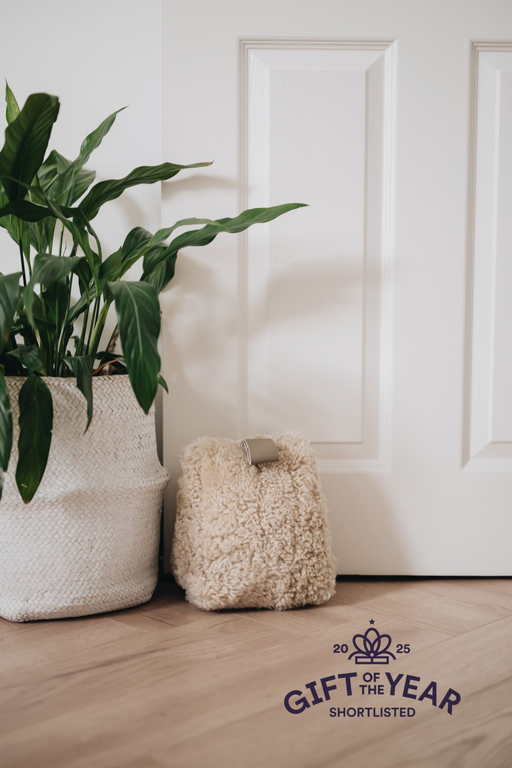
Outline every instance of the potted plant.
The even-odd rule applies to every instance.
[[[96,173],[85,166],[116,120],[116,111],[83,141],[76,159],[70,162],[54,149],[47,154],[48,141],[60,108],[58,98],[44,93],[30,95],[21,111],[7,85],[5,143],[0,153],[0,223],[19,246],[20,271],[0,277],[0,495],[0,615],[16,621],[83,615],[128,607],[149,600],[156,584],[160,510],[167,474],[156,457],[153,405],[158,386],[167,387],[160,375],[160,359],[157,346],[160,330],[159,294],[173,278],[177,255],[184,246],[207,246],[220,232],[239,233],[255,223],[268,222],[301,204],[247,210],[235,218],[182,220],[153,234],[140,227],[131,230],[118,250],[106,257],[92,222],[103,205],[119,197],[128,187],[168,180],[182,170],[211,164],[178,165],[171,163],[136,168],[123,178],[94,182]],[[141,259],[144,267],[139,281],[122,280],[128,270]],[[117,325],[109,340],[103,337],[110,308],[117,313]],[[178,234],[174,230],[191,225],[201,226]],[[114,348],[119,334],[123,354]]]

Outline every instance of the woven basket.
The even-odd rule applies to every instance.
[[[127,376],[102,376],[93,379],[94,417],[86,434],[86,404],[73,379],[46,378],[54,403],[53,437],[45,475],[32,502],[25,506],[15,484],[19,414],[18,397],[24,378],[8,376],[7,383],[13,414],[13,449],[0,503],[0,615],[10,620],[22,621],[80,616],[130,607],[150,600],[156,584],[162,493],[169,477],[159,462],[156,451],[154,410],[146,417],[136,400]]]

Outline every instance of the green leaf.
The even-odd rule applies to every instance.
[[[150,232],[141,227],[136,227],[129,232],[122,246],[122,262],[131,266],[134,262],[134,256],[138,258],[137,254],[141,253],[153,237]]]
[[[126,365],[134,393],[143,410],[148,413],[157,391],[160,362],[157,346],[160,329],[160,309],[157,294],[153,286],[139,282],[120,281],[108,283],[108,287],[114,296],[119,325],[120,336]]]
[[[65,168],[69,162],[53,149],[39,169],[33,184],[39,186],[45,192],[57,176],[58,171],[61,167],[61,159]],[[36,241],[32,236],[31,241],[33,246],[36,251],[45,252],[52,250],[56,225],[56,221],[52,214],[38,222],[38,228],[32,227],[32,235],[36,235]],[[32,203],[40,199],[30,191],[28,197]]]
[[[3,474],[8,468],[12,445],[12,436],[13,430],[11,409],[9,397],[4,376],[0,369],[0,499],[1,499],[3,487]]]
[[[65,277],[71,272],[79,267],[80,263],[85,260],[85,257],[62,257],[46,254],[37,254],[34,260],[33,271],[31,281],[32,286],[39,283],[47,285],[55,282]]]
[[[36,328],[41,333],[42,329],[44,328],[55,331],[55,325],[47,319],[46,312],[46,307],[39,295],[32,291],[32,295],[30,302],[31,313],[33,317],[34,323],[31,322],[26,312],[24,316],[28,322],[30,328]],[[25,302],[25,311],[26,309],[26,293],[24,289],[23,295]]]
[[[155,245],[160,244],[165,240],[178,228],[183,226],[204,224],[218,225],[219,221],[206,218],[200,218],[193,217],[180,220],[170,227],[164,228],[157,231],[148,244],[150,248]]]
[[[83,192],[77,195],[77,190],[73,189],[78,178],[78,175],[85,164],[89,159],[92,153],[101,143],[103,139],[107,134],[115,121],[117,115],[121,110],[117,110],[103,121],[92,133],[90,133],[82,143],[80,150],[79,155],[56,180],[51,189],[51,198],[58,201],[64,193],[71,191],[71,196],[75,200],[79,198]],[[82,174],[81,185],[83,187],[85,177]],[[71,204],[71,199],[65,201]],[[82,190],[88,189],[89,184]]]
[[[30,263],[30,224],[24,221],[20,223],[21,234],[21,238],[22,250],[25,257],[28,263]]]
[[[34,327],[34,316],[33,312],[34,298],[35,294],[33,289],[36,284],[40,284],[49,285],[60,280],[69,274],[73,270],[78,268],[84,257],[61,257],[45,254],[37,254],[34,260],[33,271],[29,283],[23,291],[24,303],[27,316],[31,325]]]
[[[19,291],[19,281],[21,273],[18,272],[13,274],[0,276],[0,354],[4,348],[10,334],[17,306]]]
[[[48,193],[49,190],[55,183],[69,168],[72,164],[72,161],[65,157],[56,150],[52,150],[41,165],[37,176],[41,189]],[[55,195],[51,196],[55,199]]]
[[[41,187],[51,199],[57,200],[59,193],[58,189],[53,186],[73,163],[55,150],[52,150],[38,171],[38,179]],[[97,172],[81,168],[75,175],[73,183],[66,196],[66,200],[69,205],[73,205],[87,190],[94,181]]]
[[[26,346],[20,346],[13,350],[6,353],[7,355],[12,357],[21,362],[22,365],[28,370],[44,374],[45,372],[41,358],[39,349],[37,344]]]
[[[54,217],[54,215],[50,209],[44,206],[38,205],[26,200],[14,200],[4,205],[0,208],[0,217],[13,215],[24,221],[34,222],[38,222],[48,217]]]
[[[57,150],[52,150],[41,165],[38,171],[38,178],[41,188],[46,192],[56,180],[60,174],[64,173],[71,164],[71,161],[63,156]]]
[[[19,399],[20,412],[19,423],[20,429],[18,445],[19,457],[16,472],[16,482],[22,498],[25,503],[30,502],[34,496],[43,477],[47,462],[52,438],[53,418],[53,405],[51,393],[43,379],[33,373],[27,379],[20,390]]]
[[[78,275],[79,281],[79,285],[81,294],[85,295],[86,301],[89,301],[89,285],[92,279],[92,274],[88,263],[85,257],[80,262],[73,270],[74,274]]]
[[[74,183],[68,192],[67,203],[70,207],[84,194],[94,181],[96,177],[96,172],[91,170],[84,169],[80,169],[76,175]]]
[[[87,403],[87,420],[86,431],[88,430],[93,416],[93,388],[92,384],[93,366],[93,360],[91,356],[79,356],[75,357],[65,357],[64,361],[77,380],[77,387],[84,396]]]
[[[11,215],[0,214],[0,226],[5,229],[6,229],[12,239],[18,244],[18,232],[17,221],[13,221],[13,219]],[[2,186],[0,184],[0,209],[3,209],[6,204],[8,203],[8,199]]]
[[[193,230],[183,233],[174,239],[163,251],[156,249],[147,253],[144,259],[144,270],[141,280],[153,283],[158,291],[163,290],[174,274],[174,264],[178,251],[185,247],[208,245],[220,232],[238,233],[257,223],[266,223],[292,210],[306,206],[301,203],[291,203],[265,208],[248,209],[235,218],[225,218],[212,221],[200,229]],[[166,271],[162,265],[171,260],[172,267]],[[154,271],[158,271],[155,277]]]
[[[41,295],[41,300],[45,308],[45,315],[47,319],[56,330],[55,338],[59,339],[67,314],[70,296],[68,280],[64,279],[61,281],[51,282]]]
[[[169,390],[168,385],[166,381],[162,375],[159,375],[158,378],[158,382],[160,386],[164,389],[167,394],[169,394]]]
[[[97,278],[101,264],[101,254],[94,252],[90,246],[88,235],[85,228],[92,234],[96,241],[100,251],[99,241],[94,231],[90,225],[87,219],[80,209],[73,209],[60,206],[54,201],[45,196],[47,205],[57,219],[61,221],[65,228],[69,230],[73,237],[74,244],[80,247],[84,253],[90,266],[94,281],[97,283]],[[72,223],[67,218],[72,215],[76,218]],[[79,221],[80,227],[74,222]]]
[[[95,285],[90,283],[88,290],[83,292],[79,300],[71,307],[68,318],[68,323],[74,323],[78,317],[82,314],[92,301],[102,294],[106,284],[106,279],[100,279],[98,285],[98,290]],[[115,277],[110,278],[116,280],[119,278]]]
[[[100,125],[86,137],[82,143],[78,158],[72,163],[81,169],[88,161],[93,151],[99,147],[113,125],[118,114],[127,107],[122,107],[114,112],[102,121]]]
[[[6,110],[6,120],[8,124],[12,123],[18,116],[20,112],[19,106],[15,97],[6,80],[6,90],[5,94]]]
[[[56,97],[45,94],[32,94],[27,100],[23,108],[16,119],[8,125],[5,134],[5,144],[0,153],[0,179],[9,200],[24,199],[26,192],[24,186],[18,182],[30,184],[43,161],[53,125],[59,112],[59,101]]]
[[[100,286],[105,280],[116,281],[122,276],[123,260],[123,249],[119,248],[116,252],[113,253],[104,260],[100,268]]]
[[[97,183],[89,192],[79,206],[88,220],[92,220],[97,214],[104,203],[116,199],[128,188],[143,184],[150,184],[172,178],[181,170],[209,166],[209,162],[186,165],[179,165],[171,163],[166,163],[156,166],[142,166],[135,169],[125,177],[121,179],[107,180]]]
[[[153,235],[139,227],[132,230],[127,237],[122,249],[123,253],[123,263],[121,272],[121,276],[125,274],[127,270],[137,262],[140,257],[157,247],[167,247],[163,242],[178,228],[183,226],[197,224],[216,224],[216,222],[210,219],[187,218],[177,222],[171,227],[160,229]]]
[[[177,258],[177,251],[173,254],[167,254],[163,259],[164,251],[161,247],[150,250],[144,261],[145,271],[141,280],[150,284],[154,287],[159,295],[172,279],[175,273],[175,266]],[[155,263],[154,267],[149,266],[153,263]]]

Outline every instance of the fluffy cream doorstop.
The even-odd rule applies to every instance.
[[[249,466],[245,451],[240,442],[223,438],[200,438],[187,447],[181,457],[182,472],[177,499],[177,514],[171,558],[172,570],[177,581],[186,591],[186,600],[205,610],[236,608],[269,608],[283,610],[327,601],[334,593],[336,571],[327,519],[327,510],[319,479],[315,453],[301,434],[290,432],[271,436],[279,449],[279,461]]]

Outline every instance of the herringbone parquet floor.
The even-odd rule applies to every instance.
[[[161,582],[152,601],[135,609],[88,618],[24,624],[0,623],[0,759],[1,768],[240,768],[510,768],[512,764],[512,582],[507,579],[354,580],[339,581],[336,596],[324,606],[287,612],[248,611],[205,613],[185,603],[182,592],[171,582]],[[344,653],[333,653],[335,644],[352,646],[352,638],[372,626],[390,635],[396,659],[387,664],[358,665]],[[305,694],[310,706],[297,715],[284,708],[285,695],[293,689]],[[438,707],[450,687],[462,697],[451,713]],[[359,686],[377,674],[383,693],[364,694]],[[348,696],[345,679],[336,676],[352,672],[359,676],[350,678],[353,696]],[[338,685],[326,702],[320,679],[329,686]],[[433,682],[437,683],[421,701],[418,697]],[[410,646],[410,653],[397,653],[398,645]],[[386,673],[397,683],[394,697]],[[313,688],[323,701],[314,706]],[[297,693],[289,699],[292,707],[301,698]]]

